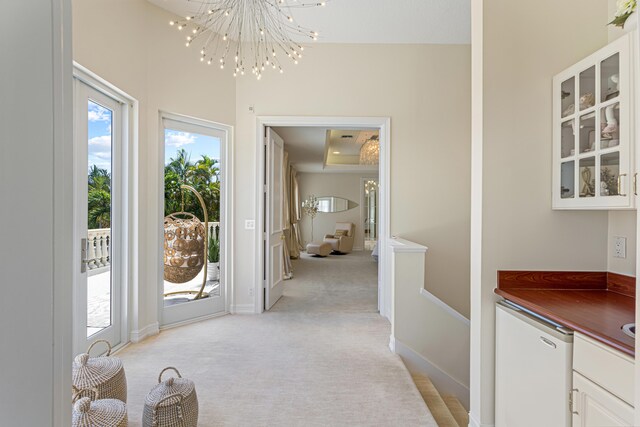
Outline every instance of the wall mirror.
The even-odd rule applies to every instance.
[[[359,206],[357,203],[350,200],[338,197],[332,196],[321,196],[317,198],[318,202],[318,211],[325,213],[333,213],[346,211],[354,208]]]
[[[373,249],[378,238],[378,195],[379,185],[377,179],[363,179],[363,204],[364,208],[362,212],[364,225],[364,245],[366,250],[373,250]]]

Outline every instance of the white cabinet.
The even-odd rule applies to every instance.
[[[572,393],[573,427],[602,427],[625,426],[632,426],[634,421],[634,408],[627,404],[596,384],[574,371],[573,380],[573,385],[574,389]]]
[[[621,209],[634,207],[635,171],[632,161],[633,156],[632,95],[632,67],[630,57],[631,35],[626,35],[613,42],[554,77],[553,82],[553,196],[552,205],[554,209]]]
[[[628,426],[634,425],[634,409],[632,405],[634,398],[634,359],[581,334],[576,333],[574,338],[573,367],[573,385],[570,394],[570,407],[572,414],[572,427],[595,427]]]
[[[566,427],[571,426],[571,414],[569,410],[569,392],[572,380],[571,364],[572,360],[572,344],[573,336],[570,331],[547,322],[507,303],[500,302],[496,307],[496,410],[495,427]]]

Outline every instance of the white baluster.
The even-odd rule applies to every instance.
[[[96,256],[95,241],[95,236],[91,236],[88,240],[88,247],[89,245],[88,252],[88,268],[89,270],[97,268],[95,260]]]
[[[102,236],[98,235],[95,240],[96,243],[95,246],[96,251],[95,260],[97,268],[99,268],[103,266],[102,260],[103,256],[102,251]]]
[[[107,233],[104,240],[106,248],[105,249],[105,257],[104,259],[105,265],[110,265],[110,260],[111,254],[110,250],[111,246],[111,238],[109,233],[107,231]]]

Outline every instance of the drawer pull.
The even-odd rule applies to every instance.
[[[574,392],[578,392],[580,391],[576,388],[574,388],[569,391],[569,408],[571,413],[575,415],[579,415],[579,412],[575,410],[574,409],[574,404],[575,402],[573,398],[574,394]]]
[[[545,344],[550,347],[555,349],[556,348],[556,344],[550,340],[544,337],[540,336],[540,340]]]

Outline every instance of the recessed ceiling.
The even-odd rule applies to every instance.
[[[299,9],[293,9],[293,16],[300,25],[313,29],[320,33],[319,43],[370,43],[463,44],[470,44],[470,0],[329,0],[326,7]],[[150,2],[180,16],[186,16],[198,11],[203,0],[147,0]]]
[[[324,127],[274,127],[273,130],[285,141],[285,149],[288,153],[290,162],[299,172],[316,173],[374,173],[378,171],[378,166],[358,165],[360,147],[373,135],[377,135],[379,131],[370,129],[360,129],[356,130],[344,129],[337,130]],[[343,138],[343,136],[352,136],[352,138]]]

